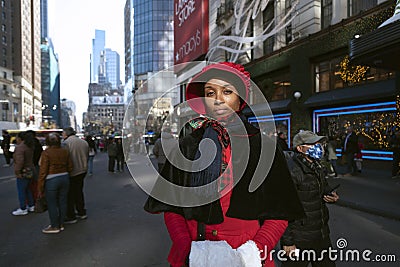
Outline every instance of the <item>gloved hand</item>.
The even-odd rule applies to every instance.
[[[189,257],[189,267],[213,267],[217,266],[234,267],[244,267],[244,266],[238,252],[231,247],[226,241],[193,241],[191,247],[191,251]]]

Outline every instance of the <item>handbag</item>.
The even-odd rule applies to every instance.
[[[33,169],[28,167],[29,168],[24,168],[21,170],[22,178],[32,179],[34,176],[34,174]]]
[[[35,205],[35,212],[39,213],[43,213],[43,212],[47,211],[48,207],[46,198],[43,196],[38,198],[37,199]]]

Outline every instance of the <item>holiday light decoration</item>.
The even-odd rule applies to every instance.
[[[366,77],[365,75],[369,68],[368,66],[364,66],[360,65],[353,66],[350,62],[349,57],[350,56],[346,55],[343,60],[339,63],[340,67],[340,76],[342,80],[346,83],[358,83],[365,79]]]

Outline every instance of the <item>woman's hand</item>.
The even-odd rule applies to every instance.
[[[339,197],[336,192],[332,192],[331,195],[324,195],[324,198],[323,196],[324,201],[328,203],[332,203],[336,202],[339,198]]]

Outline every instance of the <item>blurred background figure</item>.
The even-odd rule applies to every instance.
[[[342,156],[344,154],[347,167],[346,172],[343,176],[348,176],[355,175],[357,171],[357,168],[354,159],[359,150],[358,143],[358,138],[355,132],[353,132],[353,127],[349,126],[346,130],[346,136],[343,143]]]
[[[290,150],[288,146],[287,139],[287,135],[283,132],[279,132],[277,135],[277,142],[279,147],[284,151],[288,151]]]
[[[124,170],[124,161],[125,163],[124,156],[122,143],[122,139],[121,138],[117,138],[116,140],[116,144],[117,150],[116,158],[117,168],[116,166],[117,172],[123,172]]]
[[[110,138],[107,148],[109,160],[108,165],[108,171],[112,173],[115,173],[115,165],[117,154],[117,146],[114,139],[112,138]]]
[[[33,160],[34,168],[34,175],[32,180],[30,184],[30,189],[32,192],[35,203],[38,196],[37,183],[39,171],[39,161],[41,157],[41,155],[43,151],[42,145],[39,140],[36,136],[36,132],[32,130],[25,131],[27,135],[31,135],[31,137],[34,142]]]
[[[7,130],[2,130],[2,133],[3,139],[1,143],[1,148],[3,151],[3,152],[6,162],[7,163],[2,166],[4,167],[8,167],[10,166],[10,162],[11,156],[9,151],[10,147],[10,135],[9,135]]]
[[[93,162],[94,158],[97,153],[97,151],[96,144],[95,144],[93,136],[89,135],[87,136],[86,137],[86,142],[88,143],[89,147],[88,167],[88,175],[91,176],[93,175]]]
[[[400,129],[396,129],[396,130],[392,136],[390,142],[390,146],[393,153],[392,170],[392,179],[399,178],[400,164]]]
[[[171,151],[174,146],[175,142],[173,135],[171,133],[171,129],[167,127],[165,128],[164,128],[160,136],[156,141],[153,149],[153,153],[157,159],[158,163],[158,170],[160,173],[166,161],[166,153],[167,151]]]

